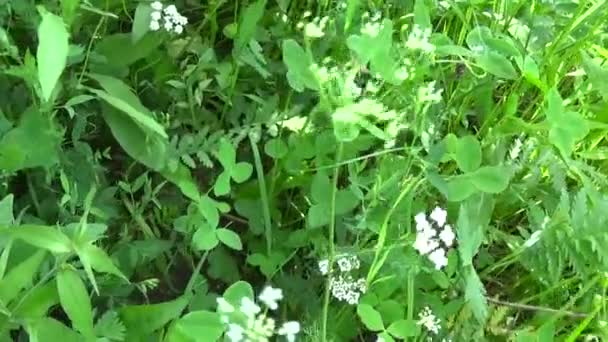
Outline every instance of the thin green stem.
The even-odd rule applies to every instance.
[[[328,274],[325,286],[323,310],[322,315],[321,342],[327,342],[327,328],[330,297],[330,289],[332,277],[331,276],[333,268],[333,264],[335,253],[335,242],[336,210],[336,198],[339,174],[339,167],[334,168],[333,183],[331,191],[331,204],[330,213],[331,217],[329,226],[328,237],[329,246],[328,253]],[[343,143],[339,143],[336,154],[335,163],[339,164],[341,160],[343,151]]]
[[[257,144],[251,135],[249,135],[250,142],[253,153],[254,159],[260,194],[260,198],[262,202],[264,221],[265,230],[266,248],[267,255],[270,256],[272,249],[272,225],[270,211],[270,205],[268,197],[264,171],[260,154]]]

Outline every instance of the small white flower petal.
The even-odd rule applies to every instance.
[[[283,299],[283,295],[282,290],[278,288],[274,288],[270,286],[266,286],[263,290],[258,297],[260,301],[266,305],[270,309],[275,311],[278,307],[278,302]]]
[[[163,7],[162,3],[160,1],[156,1],[151,4],[151,8],[155,10],[156,11],[161,11]]]
[[[183,31],[183,26],[179,25],[176,25],[174,28],[174,32],[177,34],[181,34]]]
[[[251,299],[247,297],[243,297],[241,301],[241,304],[240,311],[249,317],[253,317],[258,314],[261,310],[261,308],[257,305]]]
[[[447,211],[439,207],[437,207],[430,213],[430,218],[434,221],[440,226],[438,227],[442,227],[445,225],[447,218]]]
[[[444,243],[447,247],[451,247],[453,244],[455,237],[455,235],[450,225],[445,225],[444,229],[440,232],[439,237]]]
[[[228,330],[226,333],[226,337],[227,337],[233,342],[239,342],[243,340],[244,334],[244,329],[240,326],[236,324],[229,324],[228,326]]]
[[[151,21],[149,25],[149,29],[152,31],[158,31],[160,29],[160,25],[158,21]]]

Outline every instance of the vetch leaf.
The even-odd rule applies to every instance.
[[[38,29],[38,40],[39,42],[37,50],[38,77],[41,87],[42,97],[44,101],[49,101],[57,83],[67,63],[69,44],[69,35],[62,18],[42,9],[41,12],[42,19]]]
[[[374,309],[371,305],[365,304],[359,304],[357,307],[357,313],[359,317],[363,323],[369,330],[374,331],[380,331],[384,330],[384,325],[380,313]]]
[[[79,331],[88,338],[94,338],[93,313],[88,293],[84,284],[76,272],[71,269],[67,268],[58,272],[56,280],[60,303],[63,309],[72,322],[73,327]]]

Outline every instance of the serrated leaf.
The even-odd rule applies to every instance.
[[[98,337],[104,337],[116,341],[124,341],[125,336],[126,328],[119,319],[118,314],[114,311],[110,310],[105,312],[97,321],[94,328],[95,332]]]
[[[81,279],[75,271],[71,269],[63,269],[57,273],[57,288],[61,305],[63,309],[71,321],[73,327],[79,331],[88,338],[94,338],[93,315],[88,293],[84,284]]]
[[[67,62],[69,42],[69,35],[62,18],[44,10],[43,9],[41,14],[42,18],[40,25],[38,27],[38,43],[37,54],[38,78],[40,83],[43,101],[48,101],[66,66]]]
[[[223,228],[218,228],[215,232],[218,239],[225,245],[233,249],[238,250],[242,250],[242,243],[239,236],[231,230]]]
[[[201,223],[198,228],[194,234],[192,239],[193,247],[199,250],[208,251],[214,248],[218,245],[219,241],[215,231],[217,230],[213,227],[211,227],[205,223]]]
[[[306,88],[313,90],[318,90],[318,83],[314,75],[310,69],[311,63],[309,57],[299,44],[295,40],[290,39],[283,41],[282,47],[283,57],[283,61],[287,67],[287,79],[290,86],[296,91],[301,92]]]
[[[45,250],[40,250],[10,270],[0,281],[0,303],[8,304],[11,301],[16,298],[21,291],[22,290],[29,287],[33,283],[34,277],[39,272],[39,267],[46,255]]]
[[[155,304],[141,305],[125,306],[119,310],[119,315],[123,323],[126,327],[128,336],[127,341],[132,337],[136,337],[145,336],[164,327],[169,322],[179,317],[188,304],[189,300],[189,296],[183,296],[171,301]]]
[[[483,69],[489,73],[504,79],[509,79],[513,80],[518,78],[517,72],[509,60],[504,56],[497,52],[489,50],[491,51],[484,51],[481,55],[477,56],[477,64]]]
[[[472,265],[469,265],[465,270],[465,299],[469,305],[476,319],[481,323],[485,322],[488,317],[488,309],[487,300],[485,296],[486,292],[484,286]]]
[[[357,314],[363,323],[369,330],[374,331],[380,331],[384,330],[384,325],[382,319],[379,312],[374,309],[371,305],[365,304],[359,304],[357,307]]]

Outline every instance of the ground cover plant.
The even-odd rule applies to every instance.
[[[407,1],[199,0],[0,0],[0,341],[523,341],[608,341],[606,295],[608,288],[608,163],[608,66],[608,4],[602,0],[413,0]]]

